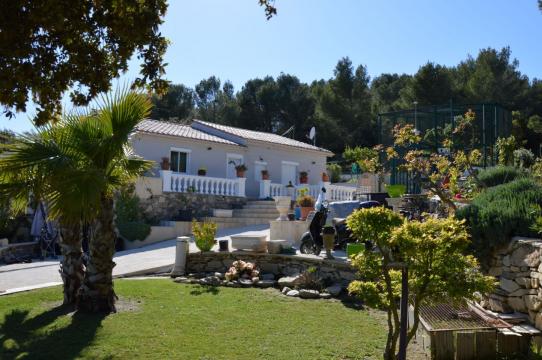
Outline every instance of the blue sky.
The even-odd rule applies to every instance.
[[[451,66],[455,65],[469,54],[475,56],[481,48],[510,46],[514,57],[520,61],[519,69],[531,78],[542,78],[542,13],[537,9],[537,0],[371,0],[275,0],[279,15],[268,21],[256,0],[172,0],[161,32],[172,41],[166,55],[168,81],[193,86],[202,79],[214,75],[233,82],[236,89],[240,89],[246,80],[267,75],[277,76],[282,72],[297,75],[302,81],[309,82],[315,79],[330,78],[337,60],[348,55],[355,65],[364,63],[372,77],[385,72],[415,73],[419,66],[429,61]],[[29,118],[29,114],[21,114],[9,121],[0,115],[0,127],[20,131],[31,129]],[[137,62],[132,62],[129,72],[121,77],[120,83],[132,80],[137,76],[138,69]]]

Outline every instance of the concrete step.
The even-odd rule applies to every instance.
[[[248,204],[243,206],[243,209],[276,209],[276,205],[274,204],[258,205],[260,204]]]
[[[258,200],[249,200],[248,202],[247,200],[247,205],[267,205],[271,206],[271,205],[275,206],[275,202],[274,201]]]
[[[204,218],[204,221],[213,222],[219,225],[219,228],[230,227],[241,227],[249,225],[269,224],[269,220],[262,218],[224,218],[212,217]]]
[[[273,215],[274,214],[263,214],[245,213],[241,213],[239,214],[234,214],[233,217],[236,218],[250,218],[267,219],[271,220],[272,219],[276,219],[279,215],[278,213]]]
[[[238,214],[264,214],[275,215],[280,213],[275,209],[265,209],[259,208],[261,209],[247,209],[243,208],[245,209],[235,209],[233,212],[233,216],[235,216]]]

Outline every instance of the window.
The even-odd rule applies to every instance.
[[[176,150],[171,150],[170,155],[170,167],[173,172],[186,173],[187,173],[188,163],[188,151],[178,150],[174,149]]]

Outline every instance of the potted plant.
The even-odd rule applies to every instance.
[[[307,184],[308,182],[308,172],[306,171],[301,171],[299,176],[299,180],[300,184]]]
[[[169,157],[162,157],[160,165],[162,170],[170,170],[170,161]]]
[[[245,173],[248,168],[244,165],[246,164],[238,164],[240,165],[236,165],[235,167],[237,175],[239,178],[245,177]]]
[[[215,243],[215,239],[217,228],[217,224],[210,222],[204,222],[198,223],[195,219],[192,222],[192,232],[194,236],[195,243],[199,250],[202,252],[210,251]]]
[[[297,202],[301,209],[301,220],[305,220],[310,212],[310,211],[314,210],[314,206],[315,202],[312,196],[308,195],[301,195],[297,200]]]
[[[262,180],[269,180],[270,177],[269,174],[268,170],[262,170],[261,172]]]
[[[200,167],[197,172],[198,176],[206,176],[206,171],[207,171],[205,167]]]
[[[322,175],[322,181],[325,182],[329,182],[329,174],[328,176],[327,172],[323,172]]]

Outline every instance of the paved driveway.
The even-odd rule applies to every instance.
[[[118,252],[114,258],[116,265],[113,271],[114,277],[140,275],[163,271],[169,271],[174,263],[175,253],[175,239],[166,241],[136,249]],[[46,260],[27,264],[17,264],[0,266],[0,294],[4,294],[61,284],[61,278],[59,272],[59,262]],[[217,240],[229,239],[229,236],[236,234],[269,234],[269,225],[254,225],[246,227],[220,230],[217,234]],[[189,251],[197,251],[195,244],[191,242]]]

